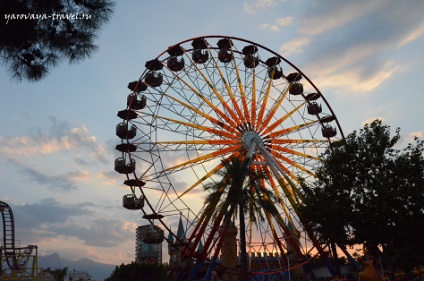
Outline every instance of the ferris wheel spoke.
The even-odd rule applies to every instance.
[[[302,157],[306,159],[310,159],[318,161],[321,159],[313,155],[304,153],[293,149],[289,149],[289,148],[271,144],[271,145],[267,146],[269,147],[269,149],[281,152]]]
[[[193,87],[189,84],[183,80],[185,84],[189,87],[191,91],[195,93],[204,102],[219,116],[229,123],[228,125],[206,113],[200,109],[188,103],[182,101],[178,99],[167,93],[162,94],[169,99],[174,101],[181,105],[202,116],[208,119],[209,121],[230,131],[236,131],[232,128],[237,127],[238,123],[234,123],[234,121],[228,118],[228,116],[224,113],[217,107],[208,99]],[[176,114],[180,113],[176,110],[172,111]]]
[[[275,216],[268,213],[266,215],[267,222],[271,229],[271,233],[273,241],[275,241],[275,245],[276,243],[277,245],[278,250],[282,253],[284,252],[284,247],[283,247],[279,238],[277,234],[276,228],[274,224],[274,218],[279,226],[283,220],[279,214],[276,214]],[[276,220],[275,218],[276,215]]]
[[[177,124],[203,131],[215,135],[222,137],[230,138],[234,139],[238,136],[233,134],[228,133],[225,131],[214,128],[209,127],[197,124],[197,123],[190,122],[186,122],[181,120],[173,119],[162,116],[157,116],[158,119],[164,120]]]
[[[271,79],[269,79],[266,91],[265,92],[263,100],[261,102],[262,104],[260,108],[259,114],[257,118],[257,122],[256,122],[258,126],[257,130],[260,131],[260,129],[258,129],[262,126],[263,122],[263,119],[265,111],[267,106],[273,80]]]
[[[248,105],[247,98],[246,98],[244,85],[241,78],[240,73],[238,66],[236,62],[234,62],[234,66],[237,78],[237,83],[240,93],[241,101],[244,113],[244,117],[246,122],[250,124],[251,122],[251,118],[250,113],[248,109]],[[234,59],[234,52],[233,54],[233,61]]]
[[[251,101],[251,124],[253,128],[256,128],[256,88],[256,79],[257,81],[256,74],[256,68],[254,68],[253,71],[252,79],[252,83],[251,96],[252,94]]]
[[[238,117],[235,114],[228,106],[226,102],[222,99],[221,95],[217,94],[219,95],[218,97],[225,107],[228,112],[230,113],[233,118],[233,119],[245,122],[245,117],[241,111],[241,110],[235,98],[234,94],[232,90],[229,86],[228,82],[226,78],[222,72],[217,61],[213,56],[212,59],[221,79],[223,84],[225,85],[226,92],[227,92],[230,98],[232,105],[237,113]],[[234,65],[235,64],[237,62],[233,61]],[[232,54],[233,58],[234,60],[234,56]],[[233,52],[232,48],[231,51]]]
[[[271,187],[274,192],[275,192],[275,196],[276,196],[284,213],[286,218],[290,221],[291,221],[291,216],[287,206],[286,205],[283,200],[283,198],[275,182],[270,170],[268,169],[266,169],[266,174],[268,175],[268,179]],[[283,191],[284,193],[284,190]]]
[[[207,99],[202,95],[203,100],[210,106],[223,118],[232,125],[236,127],[241,124],[239,117],[236,116],[234,112],[228,105],[219,92],[216,87],[196,64],[194,64],[194,66],[205,82],[213,92],[218,99],[221,103],[226,111],[229,113],[232,118],[231,120],[226,114],[221,111]],[[228,92],[228,93],[232,93],[223,77],[222,73],[219,66],[214,59],[215,64],[215,68],[218,72],[222,79],[222,81],[225,85]],[[191,86],[188,87],[190,87],[194,90]]]
[[[273,139],[274,138],[283,136],[288,134],[302,129],[307,128],[315,124],[319,123],[319,120],[315,120],[308,122],[290,127],[285,129],[276,131],[267,135],[267,138],[271,138],[272,140],[271,142],[278,143],[279,140],[277,139]]]
[[[198,157],[189,160],[173,166],[166,169],[164,171],[168,172],[169,171],[175,170],[185,166],[191,166],[194,164],[203,163],[206,161],[213,160],[211,159],[216,159],[221,156],[234,152],[238,150],[243,146],[241,145],[236,145],[225,148],[222,148],[211,153]]]
[[[165,145],[163,146],[176,145],[180,146],[183,145],[234,145],[240,142],[237,140],[230,140],[222,139],[224,140],[218,139],[211,139],[209,140],[196,140],[182,141],[184,140],[178,141],[164,141],[156,142],[157,145]]]
[[[179,103],[184,106],[191,110],[191,111],[196,113],[202,116],[207,119],[212,123],[223,128],[224,129],[228,130],[230,132],[235,132],[235,131],[234,127],[223,122],[215,118],[210,115],[205,113],[199,109],[189,104],[179,100],[169,95],[165,94],[163,95],[168,97],[168,98],[178,102]],[[220,112],[222,112],[218,109],[215,109]]]
[[[275,158],[285,162],[286,163],[295,167],[302,171],[307,173],[314,177],[317,175],[311,171],[304,166],[286,157],[279,153],[273,152],[271,152],[272,156],[273,154]],[[287,173],[292,176],[291,171],[290,173]],[[296,181],[299,182],[297,179],[297,177],[296,176]],[[285,171],[289,171],[287,168]]]
[[[296,106],[296,107],[281,118],[280,118],[270,126],[264,131],[261,133],[266,134],[267,134],[282,124],[285,120],[291,116],[301,108],[306,102],[306,101]],[[308,126],[317,122],[319,121],[313,121],[302,125],[298,125],[300,126],[299,128],[306,126]],[[276,131],[274,134],[277,133]]]
[[[271,120],[275,115],[277,112],[277,110],[279,110],[282,103],[286,97],[288,93],[289,89],[289,87],[286,87],[284,91],[279,97],[277,101],[269,112],[265,119],[259,128],[258,131],[261,132],[266,128]],[[272,130],[279,125],[274,123],[274,125],[270,127],[269,131],[273,131]],[[284,118],[283,122],[285,120]]]
[[[292,223],[292,215],[290,214],[288,206],[285,204],[274,180],[274,177],[271,172],[268,168],[265,168],[265,173],[267,176],[267,178],[271,187],[274,192],[274,194],[277,198],[280,205],[285,216],[290,223]],[[290,233],[282,217],[281,218],[281,214],[276,214],[275,218],[279,226],[283,229],[286,236],[289,236]],[[286,194],[286,197],[291,196],[290,192],[287,188],[283,188],[283,190]],[[283,186],[287,186],[287,184],[283,182],[285,181],[283,180],[280,181],[280,186],[285,185]]]
[[[183,197],[183,196],[191,191],[198,186],[204,182],[208,179],[209,179],[221,169],[225,166],[223,164],[221,160],[221,162],[213,168],[202,177],[198,180],[192,185],[183,192],[180,194],[178,196],[179,199]],[[241,153],[237,152],[227,157],[225,161],[229,161],[231,157],[236,157]]]

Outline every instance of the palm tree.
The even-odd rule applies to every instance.
[[[205,189],[211,191],[205,201],[205,212],[207,216],[211,216],[213,220],[222,217],[222,213],[235,218],[239,217],[240,236],[241,264],[243,277],[243,281],[247,280],[247,263],[245,214],[248,213],[251,221],[257,224],[258,220],[264,221],[264,213],[274,215],[278,212],[274,204],[276,200],[275,195],[264,187],[262,181],[265,177],[263,173],[250,169],[250,158],[243,159],[232,156],[229,160],[224,160],[223,163],[224,168],[217,173],[223,177],[220,182],[207,184]]]

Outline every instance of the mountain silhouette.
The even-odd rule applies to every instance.
[[[38,267],[45,269],[50,268],[51,270],[60,269],[67,267],[69,272],[74,271],[84,271],[88,273],[93,281],[103,281],[110,276],[115,269],[116,265],[105,264],[96,262],[92,260],[86,258],[80,259],[76,261],[64,257],[60,257],[58,253],[52,253],[54,254],[43,256],[38,256]]]

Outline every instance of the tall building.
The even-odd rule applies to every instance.
[[[143,263],[151,263],[162,264],[162,254],[163,230],[158,226],[154,226],[150,224],[148,225],[139,226],[136,230],[136,262]]]

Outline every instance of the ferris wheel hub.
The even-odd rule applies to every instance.
[[[259,144],[263,144],[263,141],[261,137],[257,132],[253,131],[249,131],[245,133],[244,133],[242,137],[243,144],[246,149],[249,149],[253,143]]]

